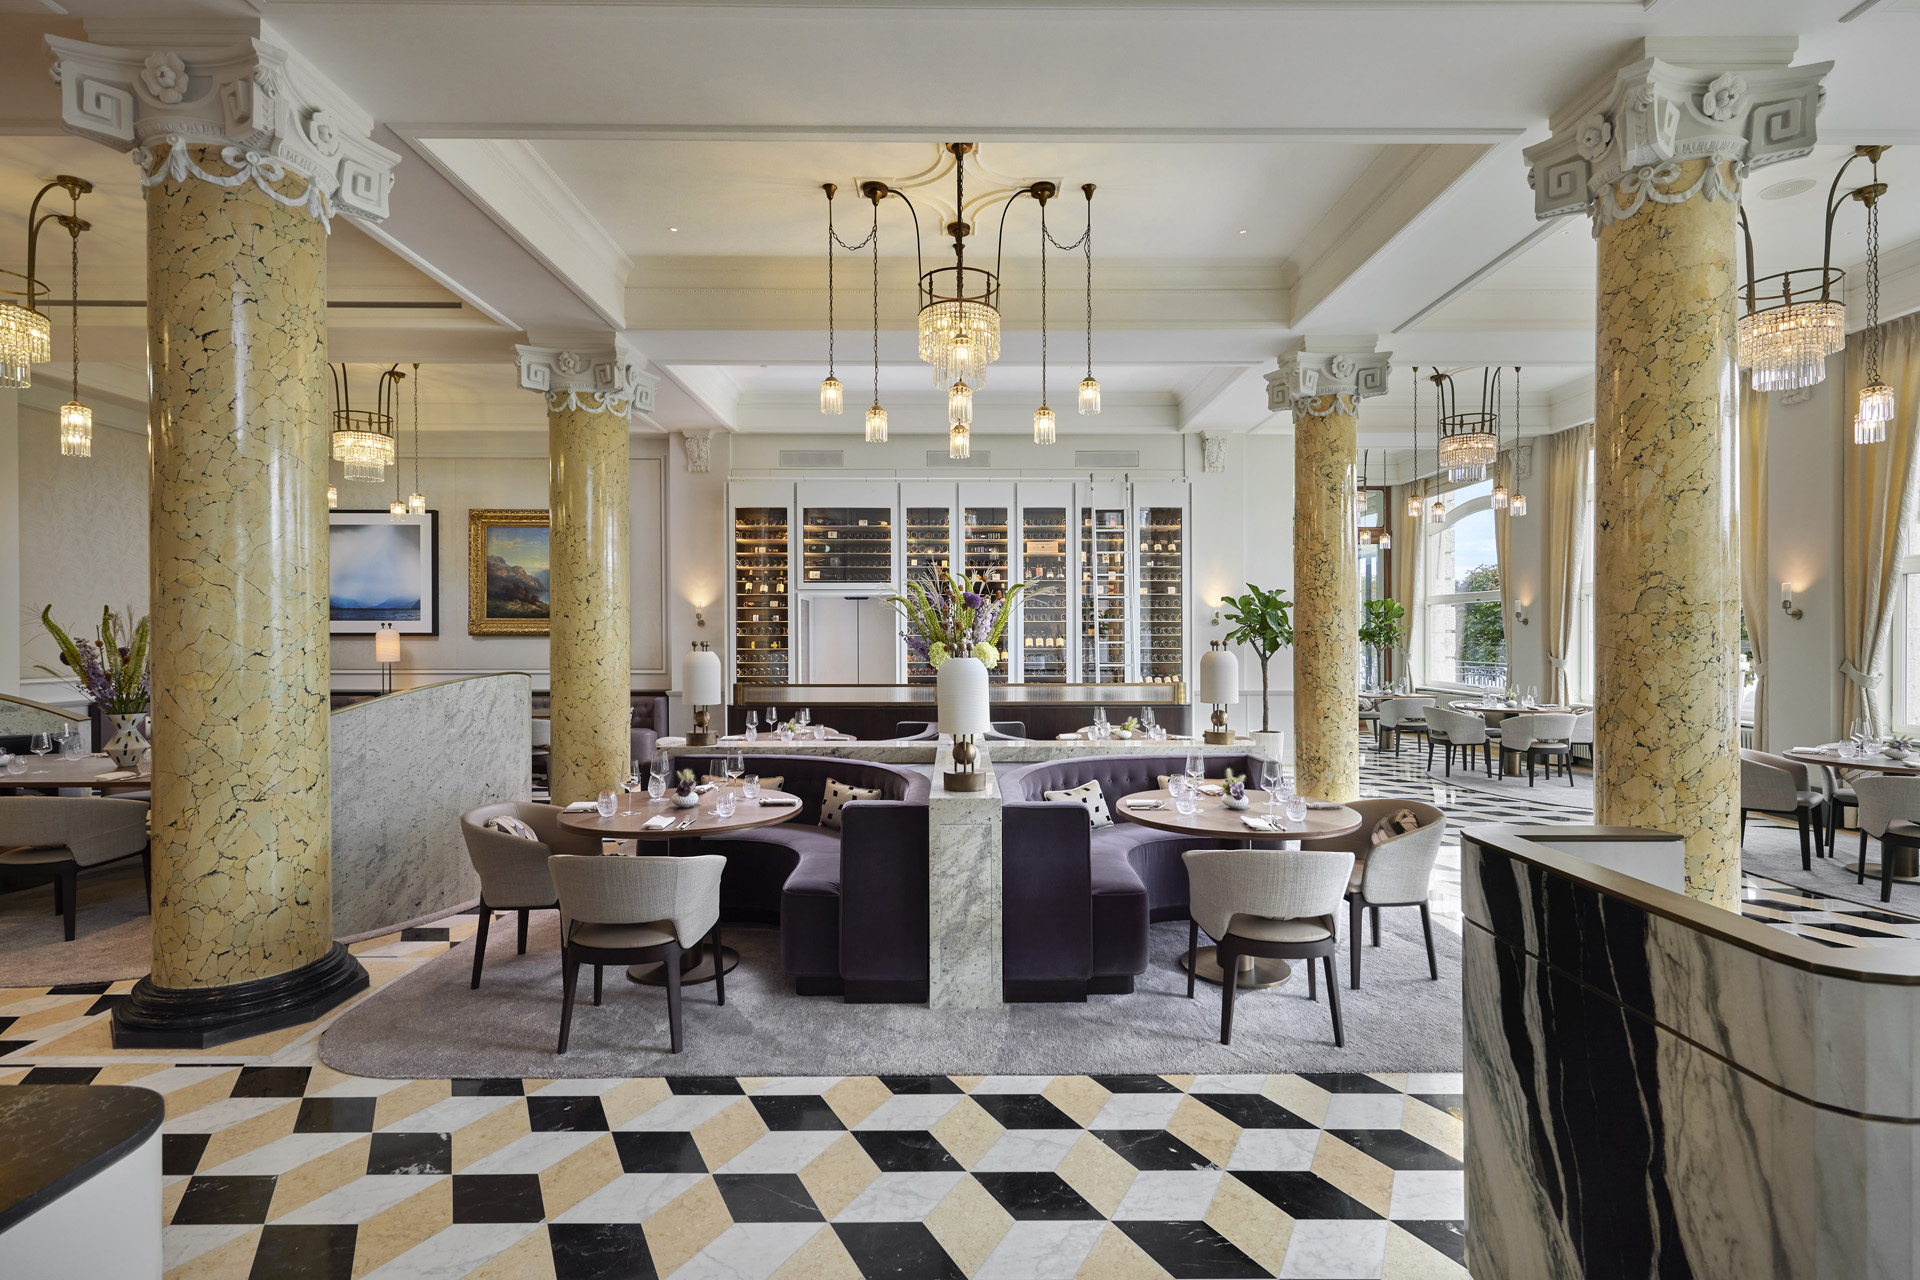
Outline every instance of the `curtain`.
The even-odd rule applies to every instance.
[[[1511,508],[1495,511],[1496,557],[1499,569],[1500,618],[1502,622],[1507,675],[1505,683],[1509,688],[1515,685],[1514,672],[1517,656],[1517,628],[1513,613],[1513,574]],[[1509,501],[1516,487],[1517,466],[1515,451],[1507,451],[1496,455],[1494,484],[1508,489]]]
[[[1742,375],[1738,382],[1739,481],[1738,504],[1739,542],[1741,561],[1741,596],[1748,639],[1752,650],[1756,684],[1753,716],[1755,749],[1768,750],[1766,703],[1768,688],[1766,657],[1771,600],[1768,543],[1768,395],[1752,389],[1750,375]]]
[[[1568,666],[1574,640],[1578,594],[1589,549],[1585,545],[1588,513],[1586,509],[1593,442],[1593,426],[1590,422],[1546,438],[1547,498],[1545,514],[1545,622],[1551,701],[1564,706],[1572,702],[1575,692]]]
[[[1895,414],[1883,443],[1867,446],[1852,443],[1851,424],[1861,388],[1866,384],[1866,335],[1848,337],[1842,420],[1842,610],[1844,659],[1841,669],[1850,682],[1846,718],[1867,718],[1874,733],[1883,730],[1890,706],[1882,687],[1904,535],[1913,518],[1915,498],[1916,419],[1920,414],[1920,316],[1910,315],[1881,325],[1880,377],[1895,392]]]
[[[1403,648],[1395,657],[1395,677],[1412,679],[1411,656],[1414,628],[1423,624],[1418,619],[1418,600],[1419,567],[1423,545],[1423,524],[1420,518],[1406,515],[1406,506],[1409,493],[1424,498],[1426,483],[1417,480],[1406,485],[1395,486],[1391,493],[1392,506],[1387,513],[1388,527],[1392,530],[1394,542],[1390,588],[1392,597],[1408,611],[1403,622],[1408,630]]]

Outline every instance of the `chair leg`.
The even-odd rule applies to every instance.
[[[1350,984],[1354,990],[1360,987],[1362,962],[1361,933],[1361,919],[1364,905],[1357,896],[1349,899]]]
[[[563,956],[563,996],[562,1019],[557,1052],[562,1055],[567,1051],[575,999],[575,988],[579,964],[577,959],[568,949]]]
[[[1527,774],[1530,789],[1535,785],[1536,769],[1536,758],[1534,753],[1530,748],[1526,754],[1527,764]]]
[[[64,930],[65,940],[70,942],[76,939],[77,888],[77,865],[71,864],[61,872],[64,882]]]
[[[1333,959],[1330,953],[1322,958],[1327,970],[1328,985],[1336,1048],[1344,1047],[1344,1035],[1337,984],[1333,979]],[[1312,960],[1307,962],[1311,966]]]
[[[1194,999],[1196,987],[1195,969],[1197,962],[1198,936],[1199,931],[1197,921],[1190,919],[1189,944],[1187,955],[1187,999]]]
[[[711,931],[711,938],[715,970],[716,1003],[721,1006],[725,1006],[725,979],[724,948],[722,944],[720,924],[716,923]]]
[[[1429,903],[1423,900],[1419,905],[1430,970],[1431,980],[1438,981],[1439,977]]]
[[[1562,758],[1561,769],[1571,788],[1575,787],[1571,766],[1572,757],[1570,751]]]
[[[1859,833],[1859,855],[1857,863],[1857,884],[1864,885],[1864,878],[1868,847],[1868,834],[1862,824]]]
[[[1308,976],[1309,996],[1310,1001],[1317,1002],[1317,979],[1315,970],[1310,960],[1307,967]]]
[[[1381,909],[1376,906],[1371,908],[1371,922],[1372,944],[1376,948],[1381,945]]]
[[[1454,746],[1449,742],[1446,747],[1445,772],[1445,776],[1450,777],[1451,773],[1451,765],[1453,761],[1454,753]]]
[[[1234,1003],[1237,981],[1238,957],[1221,943],[1215,950],[1222,969],[1222,986],[1221,1045],[1230,1045]]]
[[[1881,888],[1880,899],[1883,903],[1890,902],[1891,895],[1893,852],[1883,837],[1882,844]]]
[[[1430,773],[1433,762],[1435,744],[1430,735],[1428,740],[1429,754],[1427,768]]]
[[[517,953],[522,955],[526,954],[529,914],[529,908],[520,908],[518,912],[518,926]]]
[[[681,948],[677,945],[672,945],[666,959],[667,994],[670,1035],[670,1052],[676,1054],[681,1053],[682,1037],[681,1000]]]
[[[52,914],[59,915],[64,914],[63,889],[63,880],[56,874],[52,882],[53,892],[53,903]]]
[[[1811,871],[1811,857],[1809,812],[1806,806],[1801,806],[1796,809],[1796,813],[1802,858],[1803,871]]]
[[[479,907],[478,926],[474,940],[474,959],[470,989],[477,989],[480,983],[486,951],[492,911],[482,898]]]
[[[1741,823],[1740,830],[1741,845],[1744,846],[1744,840],[1746,832],[1749,811],[1743,807],[1740,812]]]
[[[600,1007],[602,1003],[602,987],[604,966],[600,964],[593,965],[594,974],[593,1003],[594,1007]]]

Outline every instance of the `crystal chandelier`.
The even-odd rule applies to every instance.
[[[949,459],[962,460],[970,458],[970,428],[964,424],[956,422],[950,425],[949,438]]]
[[[0,388],[24,389],[31,386],[31,365],[52,360],[50,319],[38,310],[38,298],[48,290],[35,277],[38,229],[47,221],[56,221],[66,228],[76,238],[91,225],[77,216],[77,198],[94,190],[90,181],[68,175],[58,175],[35,195],[28,217],[27,272],[0,271],[23,281],[23,289],[0,291],[22,298],[24,304],[0,303]],[[73,204],[72,214],[37,214],[42,199],[57,187],[67,192]]]
[[[65,456],[90,457],[93,419],[90,409],[79,399],[78,320],[78,241],[81,231],[89,228],[90,224],[78,218],[77,214],[64,220],[72,238],[70,298],[71,313],[70,330],[72,399],[61,407],[59,414],[61,452]]]
[[[1743,206],[1740,213],[1747,263],[1745,310],[1736,323],[1739,368],[1750,370],[1752,387],[1759,392],[1794,389],[1817,384],[1826,377],[1826,359],[1845,349],[1845,302],[1835,296],[1844,282],[1844,271],[1831,266],[1832,224],[1842,201],[1849,197],[1867,205],[1871,224],[1873,203],[1887,188],[1877,181],[1842,194],[1839,189],[1842,177],[1855,159],[1867,158],[1877,173],[1877,162],[1885,146],[1857,146],[1833,179],[1827,203],[1822,267],[1792,270],[1756,279],[1752,236]]]
[[[1865,337],[1867,343],[1866,372],[1867,384],[1861,391],[1854,426],[1855,443],[1868,444],[1885,442],[1888,424],[1894,416],[1894,392],[1881,380],[1879,363],[1882,341],[1879,325],[1880,294],[1878,200],[1885,190],[1885,184],[1876,181],[1854,193],[1867,207],[1867,316]],[[1875,176],[1877,180],[1877,154],[1874,158]]]
[[[1510,497],[1497,490],[1495,496],[1495,506],[1505,506],[1510,517],[1524,517],[1527,513],[1527,498],[1517,485],[1517,472],[1521,432],[1520,415],[1520,366],[1514,366],[1514,392],[1515,418],[1514,449],[1509,458],[1509,470],[1516,480]]]
[[[1435,385],[1438,414],[1437,464],[1446,469],[1452,481],[1477,481],[1485,478],[1488,468],[1497,461],[1501,386],[1498,368],[1483,371],[1482,398],[1478,410],[1458,410],[1452,376],[1435,373],[1432,378]]]
[[[394,420],[393,411],[398,382],[404,377],[394,365],[380,374],[376,391],[376,409],[353,409],[347,365],[329,365],[333,378],[336,404],[332,437],[332,458],[344,464],[346,480],[378,482],[384,479],[386,467],[395,461]]]

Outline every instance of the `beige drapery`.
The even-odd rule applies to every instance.
[[[1852,420],[1866,373],[1866,334],[1848,336],[1842,431],[1842,614],[1844,659],[1841,670],[1850,682],[1846,718],[1867,717],[1875,733],[1885,727],[1889,705],[1883,688],[1887,647],[1905,531],[1914,517],[1917,418],[1920,414],[1920,315],[1909,315],[1882,325],[1881,379],[1895,392],[1895,414],[1883,443],[1865,446],[1852,443]]]
[[[1387,523],[1393,534],[1394,543],[1390,586],[1392,597],[1407,610],[1403,623],[1407,630],[1405,643],[1395,656],[1395,678],[1411,677],[1411,658],[1412,632],[1417,614],[1417,601],[1423,525],[1419,517],[1406,515],[1408,494],[1420,495],[1424,505],[1426,488],[1425,481],[1417,480],[1407,484],[1394,487],[1391,494],[1392,507],[1387,514]]]
[[[1517,626],[1513,614],[1513,573],[1511,511],[1507,508],[1495,511],[1496,558],[1499,569],[1499,595],[1507,674],[1506,684],[1511,688],[1515,683],[1513,675],[1517,654]],[[1510,496],[1516,489],[1515,478],[1517,471],[1514,451],[1497,453],[1495,468],[1495,487],[1505,486]]]
[[[1742,602],[1747,633],[1752,650],[1756,684],[1754,707],[1754,747],[1763,750],[1768,748],[1766,706],[1768,687],[1766,659],[1771,597],[1768,540],[1768,395],[1752,389],[1749,375],[1742,375],[1738,384],[1739,478],[1738,512]]]
[[[1587,507],[1594,426],[1589,423],[1556,433],[1546,439],[1547,494],[1544,535],[1545,622],[1551,701],[1565,706],[1576,696],[1568,666],[1572,650],[1577,613],[1577,597],[1590,549],[1585,544],[1589,521]]]

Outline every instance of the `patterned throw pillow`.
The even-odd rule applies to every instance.
[[[1371,844],[1376,845],[1420,829],[1419,818],[1410,810],[1402,809],[1378,821],[1371,832]]]
[[[825,784],[819,826],[834,830],[841,830],[841,809],[848,801],[863,799],[879,799],[882,794],[879,789],[854,787],[828,778]]]
[[[1051,790],[1043,792],[1045,801],[1057,801],[1076,804],[1086,808],[1090,816],[1092,829],[1114,825],[1097,779],[1072,790]]]
[[[538,842],[539,837],[529,825],[516,817],[501,815],[490,819],[483,825],[488,829],[524,840]]]

